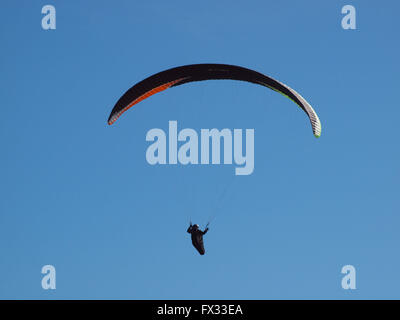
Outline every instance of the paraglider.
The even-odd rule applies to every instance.
[[[273,90],[287,97],[299,106],[305,113],[309,119],[314,136],[318,138],[321,134],[321,123],[317,114],[308,102],[297,92],[285,84],[268,76],[253,70],[238,66],[222,64],[195,64],[172,68],[155,74],[137,83],[122,95],[116,103],[111,112],[108,119],[108,124],[111,125],[126,111],[138,103],[155,94],[171,87],[175,87],[186,83],[199,81],[212,80],[232,80],[245,81],[263,86]],[[191,222],[187,232],[191,234],[192,243],[201,256],[205,254],[203,237],[209,230],[207,225],[204,231],[200,230],[198,224],[192,225]]]
[[[209,230],[208,226],[206,227],[204,231],[200,230],[199,225],[195,224],[193,226],[191,222],[190,225],[188,229],[187,228],[187,232],[191,234],[191,238],[193,246],[196,248],[200,255],[204,255],[205,253],[203,237],[208,231]]]
[[[157,73],[139,82],[129,89],[116,103],[108,119],[108,124],[111,125],[128,109],[150,96],[166,89],[172,87],[195,81],[212,80],[220,80],[224,79],[245,81],[261,85],[269,88],[282,94],[290,99],[298,105],[307,115],[310,121],[315,138],[321,136],[321,123],[316,113],[309,103],[298,93],[286,85],[270,77],[249,69],[238,66],[221,64],[194,64],[174,68]]]

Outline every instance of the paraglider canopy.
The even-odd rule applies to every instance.
[[[221,64],[194,64],[174,68],[157,73],[139,82],[129,89],[118,101],[115,105],[108,119],[108,124],[111,125],[127,110],[136,104],[152,95],[171,87],[181,85],[190,82],[196,81],[225,79],[245,81],[261,85],[267,87],[284,95],[296,103],[307,115],[310,121],[314,135],[318,138],[321,134],[321,123],[316,113],[309,103],[298,93],[286,85],[270,77],[249,69],[238,66]]]

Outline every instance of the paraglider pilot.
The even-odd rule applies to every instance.
[[[190,225],[188,229],[187,228],[187,232],[191,234],[192,243],[195,248],[197,249],[201,256],[205,254],[205,252],[203,240],[203,235],[205,235],[209,229],[208,226],[206,227],[204,231],[202,231],[199,229],[199,225],[196,224],[194,225],[193,226],[191,222]]]

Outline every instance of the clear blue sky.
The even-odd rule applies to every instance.
[[[399,198],[400,157],[398,123],[400,116],[398,97],[400,66],[398,1],[166,1],[3,1],[0,5],[0,91],[2,118],[0,129],[1,152],[0,217],[0,298],[55,299],[321,299],[399,298],[400,271],[399,244],[400,207]],[[255,128],[255,170],[251,176],[234,176],[234,166],[150,166],[145,160],[146,132],[153,128],[167,129],[169,120],[177,120],[179,128],[231,128]],[[301,93],[320,115],[323,131],[320,139],[314,139],[307,117],[291,101],[266,88],[234,81],[210,81],[173,88],[150,98],[127,112],[111,127],[105,122],[116,100],[133,84],[154,73],[174,66],[206,62],[233,64],[251,68],[281,80]],[[186,230],[190,218],[203,226],[214,212],[218,212],[205,239],[207,254],[201,257],[193,248]],[[55,5],[57,12],[57,30],[45,31],[41,28],[41,7],[46,4]],[[357,272],[357,290],[350,291],[341,289],[341,267],[348,264],[355,265]],[[41,288],[41,267],[47,264],[55,265],[57,273],[57,289],[46,291]],[[355,5],[357,12],[357,30],[343,30],[341,8],[347,4]]]

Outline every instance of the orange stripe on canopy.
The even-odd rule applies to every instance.
[[[149,97],[155,94],[167,89],[173,85],[181,81],[186,78],[179,78],[181,79],[174,80],[161,85],[150,90],[145,93],[133,101],[123,109],[114,117],[108,122],[109,125],[113,124],[122,114],[136,104]]]

